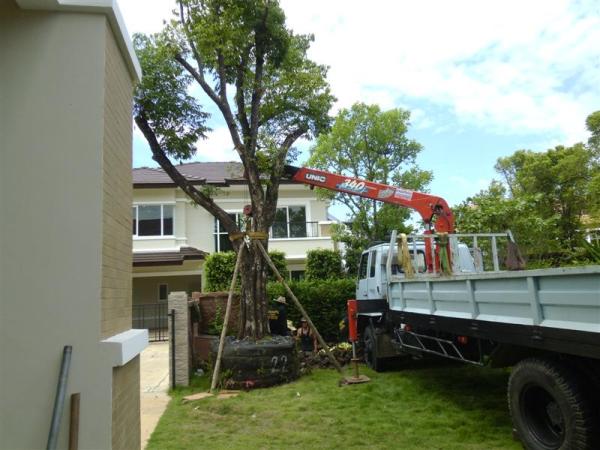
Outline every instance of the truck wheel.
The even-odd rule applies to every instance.
[[[382,358],[378,358],[377,342],[377,338],[375,328],[371,325],[369,325],[364,329],[363,342],[364,359],[367,366],[374,370],[379,372],[383,370]]]
[[[554,360],[541,358],[530,358],[522,361],[514,367],[508,383],[508,403],[514,426],[524,446],[531,450],[588,449],[592,449],[594,433],[593,414],[588,401],[583,392],[582,385],[578,383],[579,375],[576,371]]]

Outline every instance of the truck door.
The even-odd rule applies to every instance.
[[[368,260],[369,254],[368,252],[364,252],[361,257],[358,274],[357,287],[356,294],[357,300],[364,300],[368,299],[368,291],[367,286],[368,278],[367,280],[368,270]]]
[[[369,251],[369,270],[367,282],[368,298],[374,300],[383,298],[381,293],[380,280],[377,276],[377,261],[378,253],[376,249]]]

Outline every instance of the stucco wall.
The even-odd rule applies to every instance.
[[[168,284],[168,292],[184,291],[190,294],[194,291],[201,291],[202,281],[200,275],[189,275],[185,276],[171,276],[159,277],[133,278],[133,304],[143,304],[158,303],[159,284]]]
[[[0,140],[0,327],[0,447],[14,449],[44,448],[47,440],[63,345],[73,345],[73,353],[67,388],[67,401],[60,431],[58,448],[66,449],[68,437],[68,401],[71,393],[81,392],[79,448],[111,449],[112,397],[113,367],[106,345],[100,339],[125,325],[112,326],[107,319],[109,312],[102,300],[113,296],[109,289],[130,290],[129,285],[109,286],[109,279],[122,280],[123,276],[102,267],[113,249],[122,253],[109,256],[120,260],[130,249],[117,249],[111,236],[130,219],[130,197],[117,204],[126,208],[124,217],[115,213],[104,178],[108,171],[109,151],[103,147],[106,106],[105,89],[105,49],[108,29],[106,15],[96,14],[25,11],[18,9],[11,0],[0,0]],[[130,154],[130,138],[126,144],[121,130],[116,132],[117,147]],[[131,181],[127,173],[127,181],[113,180],[122,189],[129,189]],[[111,211],[116,224],[102,215]],[[128,164],[126,155],[118,164]]]

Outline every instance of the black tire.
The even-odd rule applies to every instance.
[[[367,366],[376,371],[380,372],[384,370],[384,366],[382,358],[378,358],[377,337],[377,333],[375,328],[371,325],[367,325],[364,330],[362,339],[363,343],[363,349],[364,359]]]
[[[566,365],[554,360],[536,357],[523,360],[513,368],[508,385],[508,404],[514,427],[525,448],[532,450],[543,450],[590,449],[594,448],[594,431],[595,427],[593,411],[584,393],[583,385],[580,381],[579,373]]]

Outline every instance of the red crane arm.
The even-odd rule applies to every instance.
[[[454,233],[454,219],[452,211],[444,199],[437,196],[383,184],[309,168],[300,168],[292,166],[285,166],[285,173],[287,178],[300,183],[346,193],[397,205],[413,209],[419,213],[428,227],[434,223],[435,231]]]

